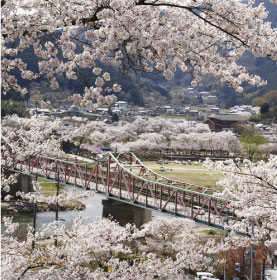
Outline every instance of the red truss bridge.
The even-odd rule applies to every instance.
[[[155,211],[161,212],[169,215],[191,219],[198,223],[223,230],[225,220],[235,216],[234,209],[230,208],[230,200],[224,199],[215,195],[215,191],[209,188],[194,185],[183,182],[173,180],[156,173],[143,164],[133,153],[115,155],[111,153],[106,153],[101,160],[93,160],[77,161],[73,155],[71,160],[65,160],[43,156],[39,156],[21,161],[17,160],[14,154],[8,164],[4,153],[2,151],[2,166],[9,166],[8,168],[13,171],[43,178],[54,181],[58,178],[60,183],[65,185],[69,185],[82,188],[86,190],[93,190],[99,194],[109,198]]]

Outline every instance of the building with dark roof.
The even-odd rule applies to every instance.
[[[210,114],[212,115],[208,116],[204,123],[209,125],[211,131],[215,131],[217,132],[224,131],[233,130],[234,125],[239,122],[246,121],[250,118],[250,114]]]

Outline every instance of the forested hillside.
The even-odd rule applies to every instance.
[[[127,101],[136,105],[154,104],[167,104],[180,105],[186,103],[186,99],[183,93],[183,89],[191,86],[192,77],[190,73],[184,73],[177,69],[174,78],[170,81],[166,80],[162,75],[154,74],[135,73],[132,71],[125,73],[111,65],[104,65],[100,64],[101,69],[111,72],[111,79],[110,84],[117,83],[121,85],[122,91],[118,94],[118,99]],[[199,91],[208,91],[212,94],[218,96],[219,106],[228,108],[237,104],[250,104],[255,97],[259,97],[272,90],[277,90],[277,67],[275,63],[267,58],[255,58],[249,53],[245,53],[240,60],[241,64],[246,66],[249,71],[260,76],[267,81],[267,85],[261,88],[245,85],[243,94],[238,94],[226,84],[221,83],[214,79],[208,76],[203,77],[203,81],[195,88]],[[41,99],[49,101],[54,104],[58,105],[67,103],[67,97],[74,93],[83,93],[84,87],[92,84],[93,75],[90,69],[80,69],[77,80],[69,80],[64,76],[57,77],[60,87],[56,91],[50,88],[48,78],[44,76],[34,81],[24,80],[20,77],[19,72],[16,75],[20,85],[29,89],[29,93],[25,97],[21,97],[17,94],[10,93],[6,96],[2,96],[3,99],[8,99],[25,100],[40,95]],[[29,70],[38,71],[37,66],[39,59],[34,53],[31,48],[18,55],[23,61],[33,61],[29,65]],[[272,22],[273,27],[277,28],[277,6],[266,0],[265,5],[269,13],[268,20]],[[257,4],[261,3],[261,0],[256,0]]]

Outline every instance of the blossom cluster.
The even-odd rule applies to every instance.
[[[244,244],[236,239],[229,239],[229,243],[217,242],[208,238],[203,244],[203,235],[193,222],[177,218],[172,219],[158,218],[147,224],[141,229],[129,224],[124,227],[119,226],[117,222],[105,219],[88,224],[84,224],[84,219],[80,217],[74,220],[71,228],[67,228],[59,222],[55,222],[45,225],[44,229],[34,235],[31,228],[25,241],[20,241],[8,234],[16,230],[18,225],[12,222],[10,218],[4,219],[6,234],[2,236],[2,277],[6,279],[51,279],[55,278],[72,279],[152,279],[156,278],[163,279],[190,279],[185,272],[204,269],[211,271],[221,262],[216,257],[219,253],[231,247]],[[33,240],[37,245],[32,249]],[[56,239],[57,246],[53,245]]]
[[[21,118],[15,115],[3,118],[2,123],[1,137],[2,143],[1,150],[2,162],[3,166],[1,169],[2,180],[1,189],[7,192],[9,191],[9,186],[17,182],[16,181],[17,175],[6,175],[6,170],[13,166],[13,164],[20,164],[27,160],[33,160],[37,155],[42,154],[56,157],[64,154],[61,148],[61,142],[64,138],[63,134],[59,139],[55,135],[55,131],[60,127],[60,120],[50,120],[46,117],[42,116],[33,116],[30,118]],[[29,171],[27,166],[21,166],[27,174]],[[9,199],[7,195],[5,199]]]
[[[5,155],[6,165],[12,164],[15,154],[17,162],[20,162],[26,159],[28,159],[42,153],[46,155],[50,155],[57,156],[63,154],[60,148],[60,144],[63,138],[57,138],[54,134],[55,130],[59,129],[60,124],[60,120],[50,120],[46,117],[42,116],[33,116],[30,118],[21,118],[15,115],[11,116],[8,116],[2,120],[2,143],[4,144],[2,147],[2,151]]]
[[[173,150],[192,150],[227,151],[232,153],[239,154],[242,150],[242,146],[238,138],[231,132],[221,132],[219,133],[211,132],[208,125],[185,121],[177,123],[158,117],[147,120],[141,119],[136,120],[132,123],[127,123],[121,126],[108,126],[103,123],[84,125],[72,132],[72,135],[78,135],[85,138],[92,143],[102,142],[107,142],[119,152],[156,151],[164,149]]]
[[[13,70],[19,70],[23,79],[36,79],[46,74],[52,88],[60,87],[56,78],[64,74],[69,80],[75,80],[79,78],[80,68],[92,68],[92,77],[98,93],[114,91],[120,91],[120,86],[116,83],[111,86],[104,85],[111,80],[110,74],[106,72],[102,74],[102,69],[96,66],[99,62],[118,67],[124,70],[130,69],[147,72],[160,71],[166,79],[172,79],[178,66],[183,72],[190,71],[194,77],[191,84],[196,85],[200,80],[202,75],[211,75],[223,82],[227,82],[239,92],[243,91],[242,84],[246,82],[252,85],[260,86],[266,84],[259,76],[249,74],[244,66],[238,65],[237,61],[246,50],[259,57],[269,57],[275,61],[277,57],[276,48],[276,29],[272,29],[270,23],[266,21],[267,13],[262,3],[255,7],[254,1],[220,0],[204,0],[197,2],[193,0],[135,1],[126,0],[118,1],[51,0],[29,1],[12,0],[2,2],[2,40],[2,85],[5,91],[14,90],[25,94],[28,90],[21,88],[13,74]],[[28,48],[32,48],[39,59],[37,73],[27,70],[29,61],[23,61],[16,56]],[[85,98],[84,103],[89,100]]]
[[[218,186],[223,188],[223,192],[218,195],[233,201],[230,206],[236,208],[237,210],[236,214],[240,220],[236,221],[231,221],[230,229],[252,234],[249,231],[254,223],[255,233],[256,240],[264,239],[267,246],[270,246],[277,243],[277,218],[276,214],[277,210],[277,156],[272,155],[267,162],[261,161],[254,163],[248,160],[244,160],[242,164],[239,161],[235,162],[230,160],[223,162],[219,162],[215,163],[208,160],[205,165],[214,170],[218,170],[224,173],[225,177],[223,180],[218,182]]]

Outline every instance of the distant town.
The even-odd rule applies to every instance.
[[[234,131],[235,124],[244,123],[248,123],[260,130],[263,135],[273,135],[277,133],[277,125],[273,123],[265,124],[250,120],[255,116],[259,114],[261,109],[259,106],[243,105],[237,105],[228,109],[220,108],[216,106],[218,102],[217,97],[205,91],[198,92],[192,88],[185,88],[184,93],[194,105],[189,104],[174,106],[167,105],[151,106],[147,104],[143,107],[132,105],[124,101],[116,101],[110,108],[106,107],[99,108],[95,111],[91,111],[74,105],[62,106],[50,110],[44,101],[44,106],[38,106],[38,102],[29,101],[29,106],[27,110],[30,115],[44,115],[53,118],[57,117],[62,119],[61,131],[68,132],[78,127],[91,121],[100,121],[106,124],[115,126],[122,125],[128,122],[132,122],[140,118],[147,120],[154,117],[162,117],[176,123],[186,120],[197,123],[204,123],[208,125],[211,131],[217,132],[224,131]]]

